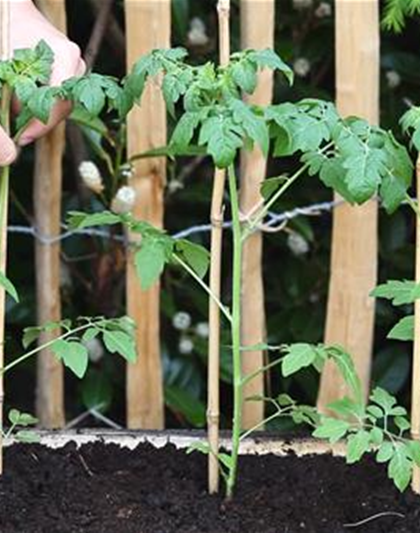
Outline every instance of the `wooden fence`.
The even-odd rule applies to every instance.
[[[361,208],[342,206],[334,212],[330,285],[325,337],[327,342],[336,342],[345,345],[354,356],[366,392],[369,387],[374,319],[374,302],[367,296],[376,283],[377,259],[377,204],[373,202]],[[336,29],[337,101],[340,113],[361,115],[375,123],[379,114],[379,0],[335,0]],[[160,429],[164,427],[164,403],[160,344],[159,311],[160,289],[158,285],[146,292],[141,291],[133,266],[129,266],[127,272],[127,309],[137,324],[138,364],[127,368],[127,425],[132,428]],[[37,145],[35,179],[35,210],[37,228],[45,235],[56,236],[60,232],[61,168],[64,145],[64,125],[60,127]],[[170,46],[170,0],[125,0],[127,67],[139,56],[154,48]],[[261,269],[263,238],[258,232],[249,241],[244,253],[243,324],[243,343],[253,345],[265,337],[264,308],[264,294]],[[138,153],[166,143],[166,112],[159,90],[150,84],[143,98],[143,105],[130,114],[128,126],[128,153]],[[138,191],[135,215],[158,226],[163,226],[165,174],[165,159],[150,159],[137,163],[131,185]],[[60,319],[60,296],[59,277],[60,245],[47,246],[38,243],[36,249],[38,318],[40,322]],[[59,427],[64,424],[63,370],[46,351],[38,359],[37,412],[44,426]],[[242,46],[257,48],[272,47],[274,42],[274,9],[281,9],[281,3],[273,0],[240,0]],[[242,156],[241,206],[244,213],[259,197],[259,184],[265,175],[265,161],[258,151]],[[329,365],[322,375],[318,404],[323,410],[329,401],[341,394],[342,384]],[[39,5],[57,26],[64,30],[66,21],[64,0],[40,0]],[[273,79],[268,73],[262,73],[252,102],[270,103]],[[218,311],[211,307],[210,316],[213,360],[218,364],[219,336]],[[263,419],[262,404],[245,403],[244,426],[253,426]],[[215,226],[212,239],[214,249],[220,246],[220,222],[222,197],[218,196],[214,204],[212,213]],[[262,365],[264,353],[250,353],[243,358],[244,369],[247,373]],[[212,266],[216,295],[220,276],[220,258]],[[263,394],[264,383],[261,379],[252,382],[251,394]],[[222,62],[227,59],[223,54],[230,45],[222,40],[226,34],[221,27]],[[229,1],[220,0],[219,8],[229,11]],[[218,417],[218,389],[217,385],[213,397]],[[222,24],[229,24],[229,19],[221,17]],[[219,172],[215,178],[224,181]],[[91,5],[101,6],[92,0]]]

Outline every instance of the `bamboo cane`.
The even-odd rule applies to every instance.
[[[220,395],[219,390],[220,366],[220,312],[218,307],[211,298],[209,304],[209,325],[210,333],[209,337],[208,374],[208,400],[207,413],[208,435],[210,450],[208,466],[208,487],[211,494],[219,491],[219,466],[217,457],[219,448]],[[221,267],[223,224],[223,199],[226,177],[225,171],[216,169],[214,178],[211,207],[211,221],[212,225],[211,240],[210,288],[214,295],[220,299],[221,287]],[[219,0],[217,5],[219,25],[219,38],[220,62],[222,66],[228,64],[230,55],[230,0]]]
[[[127,301],[128,313],[135,321],[137,325],[136,337],[139,357],[137,363],[127,368],[127,423],[130,428],[161,429],[164,425],[164,405],[160,343],[160,288],[159,283],[146,292],[141,289],[134,265],[133,258],[130,254],[127,272]],[[142,55],[155,48],[170,47],[170,0],[126,0],[125,4],[127,39],[127,61],[129,67]],[[166,111],[159,87],[149,82],[142,99],[142,105],[131,113],[128,122],[128,154],[132,155],[166,144]],[[166,176],[166,162],[164,158],[139,160],[135,166],[135,172],[130,184],[135,188],[137,195],[134,216],[159,227],[163,226],[163,192]]]
[[[411,420],[411,434],[413,439],[420,440],[420,349],[420,300],[416,300],[415,305],[415,317],[413,355],[412,385]],[[420,215],[416,216],[416,247],[415,270],[415,279],[416,283],[420,283]],[[413,470],[412,487],[413,491],[420,495],[420,468],[415,466]],[[416,176],[417,198],[420,199],[420,154],[417,159],[416,170]]]
[[[341,344],[352,354],[366,397],[369,390],[374,321],[374,301],[368,294],[376,284],[377,274],[377,203],[373,201],[362,207],[339,206],[334,213],[333,225],[331,271],[325,337],[326,344]],[[379,0],[366,0],[358,2],[351,0],[336,0],[336,64],[337,106],[342,115],[359,115],[374,123],[379,121]],[[346,388],[334,365],[327,364],[322,374],[318,402],[319,409],[324,412],[329,403],[345,394]]]
[[[60,123],[51,133],[36,142],[36,150],[34,184],[34,207],[36,226],[40,234],[52,237],[60,235],[62,171],[62,161],[65,145],[65,125]],[[63,427],[65,420],[64,397],[64,376],[62,364],[53,355],[51,350],[42,350],[38,356],[37,365],[36,412],[42,426],[49,428]],[[37,241],[35,246],[37,314],[38,324],[61,320],[60,269],[60,243],[48,244]],[[66,32],[66,13],[64,0],[42,0],[37,3],[42,11],[61,32]],[[39,342],[43,345],[58,334],[42,333]]]
[[[7,251],[7,232],[8,210],[8,173],[4,172],[1,177],[2,182],[0,187],[3,192],[2,197],[0,228],[0,271],[4,273],[6,269]],[[10,38],[10,5],[8,0],[0,0],[0,56],[2,60],[7,59],[10,55],[11,51]],[[4,368],[4,352],[5,330],[5,292],[3,288],[0,288],[0,368]],[[4,378],[3,374],[0,372],[0,476],[3,472],[3,439],[2,435],[3,423]]]
[[[265,335],[265,324],[264,291],[262,269],[262,257],[263,241],[261,232],[256,232],[244,243],[242,273],[243,284],[242,295],[242,346],[251,346],[262,342]],[[273,48],[274,42],[275,0],[241,0],[241,36],[242,48],[253,48],[258,49]],[[241,156],[241,189],[240,193],[241,211],[246,214],[250,209],[261,201],[260,187],[266,172],[266,161],[260,150],[256,148],[252,152],[244,151]],[[273,82],[273,72],[268,69],[260,73],[258,86],[255,92],[249,99],[250,104],[267,105],[272,102]],[[242,423],[244,429],[249,429],[261,423],[264,418],[264,402],[248,402],[243,402]],[[258,369],[264,366],[264,355],[262,351],[247,351],[242,354],[242,375],[255,373]],[[243,389],[244,398],[252,396],[264,396],[264,374],[260,373],[257,377],[247,384]]]

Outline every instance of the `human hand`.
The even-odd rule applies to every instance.
[[[67,79],[84,73],[85,67],[79,47],[58,30],[40,13],[31,0],[13,0],[10,4],[10,31],[11,49],[32,48],[42,39],[52,48],[55,58],[50,81],[50,86],[58,86]],[[70,113],[72,105],[68,102],[58,102],[53,109],[48,123],[44,124],[37,120],[31,122],[20,137],[19,146],[26,146],[47,133]],[[18,150],[10,137],[0,127],[0,166],[9,165],[16,159]]]

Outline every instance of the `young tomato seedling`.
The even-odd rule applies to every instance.
[[[269,210],[275,208],[278,200],[299,180],[317,177],[351,203],[361,204],[378,195],[387,211],[391,213],[405,200],[411,181],[413,166],[405,147],[396,141],[392,134],[359,118],[341,118],[332,103],[314,99],[263,107],[249,105],[243,99],[243,94],[252,94],[256,87],[258,70],[264,68],[279,70],[291,84],[294,77],[289,67],[271,50],[249,50],[233,54],[228,66],[218,67],[211,63],[199,66],[191,66],[185,62],[186,54],[184,49],[156,50],[140,59],[122,83],[123,103],[128,109],[135,101],[140,102],[146,80],[159,74],[163,96],[169,112],[178,119],[169,146],[143,155],[209,155],[217,167],[227,170],[233,241],[231,307],[226,306],[211,290],[203,278],[207,271],[209,254],[204,248],[185,240],[175,240],[162,232],[129,216],[106,212],[94,214],[73,213],[69,221],[73,227],[120,223],[143,236],[134,259],[145,289],[158,279],[166,264],[178,264],[186,270],[218,305],[231,331],[231,349],[233,364],[234,407],[231,449],[230,453],[220,453],[201,443],[193,448],[217,455],[229,499],[233,494],[237,476],[240,441],[253,431],[242,432],[241,417],[244,385],[258,374],[242,375],[240,353],[256,347],[241,346],[241,261],[244,242],[263,222]],[[407,484],[407,468],[419,462],[419,445],[403,438],[401,433],[408,423],[404,416],[405,411],[383,390],[376,388],[367,407],[361,395],[359,381],[350,356],[338,346],[314,346],[302,343],[281,347],[283,355],[257,372],[263,372],[279,364],[285,377],[311,365],[319,370],[329,358],[337,364],[349,388],[351,396],[330,407],[342,418],[322,417],[311,406],[299,406],[289,397],[282,395],[276,399],[259,398],[275,406],[274,416],[291,416],[296,423],[304,422],[314,426],[314,435],[334,441],[348,435],[348,462],[354,462],[373,447],[379,448],[378,461],[390,461],[389,474],[401,489]],[[265,203],[254,207],[249,216],[241,217],[238,198],[238,183],[235,163],[241,149],[249,149],[257,144],[267,158],[271,147],[274,158],[283,158],[290,169],[289,173],[265,180],[260,188]],[[400,433],[392,434],[389,424],[392,419]],[[258,349],[272,349],[262,341]]]

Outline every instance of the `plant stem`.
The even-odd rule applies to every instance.
[[[233,275],[232,290],[232,324],[231,328],[232,340],[233,373],[234,379],[234,406],[232,436],[232,463],[227,481],[227,498],[231,498],[233,493],[236,481],[241,429],[242,409],[242,393],[241,344],[241,300],[242,232],[240,220],[239,201],[234,165],[231,165],[228,170],[230,198],[233,224],[233,266],[232,271]]]
[[[254,372],[251,373],[244,376],[242,380],[242,386],[244,386],[254,379],[256,377],[262,373],[263,373],[280,364],[283,360],[285,356],[282,357],[277,359],[261,367]]]
[[[93,325],[89,322],[85,324],[67,332],[56,338],[55,338],[44,344],[19,357],[4,367],[0,369],[0,376],[3,375],[19,364],[40,352],[52,346],[56,341],[61,340],[87,329]]]
[[[232,317],[228,309],[221,301],[212,291],[208,285],[201,279],[191,267],[181,259],[178,255],[174,254],[174,258],[197,282],[207,293],[210,297],[217,305],[226,318],[231,324],[232,320]]]

